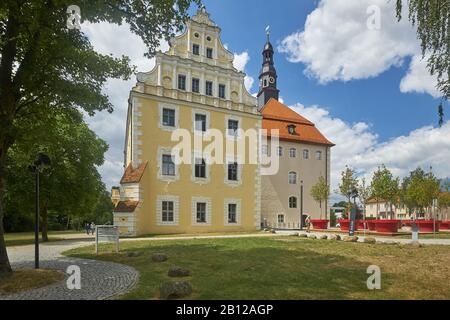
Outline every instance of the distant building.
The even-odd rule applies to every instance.
[[[331,147],[335,146],[323,135],[313,123],[279,101],[279,91],[277,87],[277,74],[274,62],[274,50],[268,36],[263,52],[263,63],[260,76],[260,89],[258,95],[258,107],[263,116],[262,128],[267,130],[267,145],[262,145],[262,153],[276,155],[279,160],[279,170],[277,174],[262,176],[261,208],[263,224],[285,228],[298,228],[300,221],[300,209],[302,200],[300,192],[303,183],[303,219],[309,215],[312,219],[329,218],[328,211],[328,203],[322,203],[322,209],[310,194],[311,188],[323,177],[328,185],[330,184],[330,167]],[[271,130],[278,130],[279,145],[276,150],[270,150]]]

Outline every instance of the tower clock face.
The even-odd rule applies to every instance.
[[[275,78],[274,77],[270,77],[269,80],[271,84],[274,84],[275,82]]]

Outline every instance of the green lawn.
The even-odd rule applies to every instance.
[[[34,243],[34,232],[23,232],[19,233],[9,233],[5,234],[6,246],[16,246],[32,244]],[[49,231],[49,241],[57,241],[64,240],[66,237],[76,235],[82,235],[82,232],[70,231]]]
[[[190,240],[123,242],[121,246],[121,254],[103,253],[97,256],[93,254],[93,247],[86,247],[67,252],[68,255],[86,258],[108,260],[129,265],[135,267],[141,274],[137,288],[122,298],[127,299],[159,299],[158,287],[163,281],[170,281],[167,272],[170,266],[174,265],[190,269],[193,275],[188,279],[194,287],[194,292],[190,299],[385,299],[450,299],[449,281],[450,267],[450,247],[440,246],[430,246],[419,248],[408,246],[335,242],[324,240],[313,240],[294,237],[275,238],[201,239]],[[382,290],[369,291],[366,285],[368,265],[379,265],[382,273]],[[168,261],[163,263],[151,262],[151,252],[165,252],[169,257]],[[142,253],[139,257],[130,258],[126,255],[131,251]],[[112,250],[112,246],[105,245],[101,250]]]
[[[419,234],[419,239],[450,239],[450,232],[440,232],[435,235],[431,234]],[[403,236],[398,236],[398,238],[407,239],[411,239],[412,236],[410,235],[401,235]]]

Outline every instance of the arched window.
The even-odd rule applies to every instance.
[[[297,184],[297,173],[295,172],[289,172],[288,181],[289,179],[289,184]]]
[[[289,198],[289,208],[293,209],[297,208],[297,197],[292,196],[292,197]]]

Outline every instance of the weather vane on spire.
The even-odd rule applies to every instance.
[[[269,41],[270,33],[270,25],[268,25],[265,30],[266,30],[267,37],[267,41]]]

